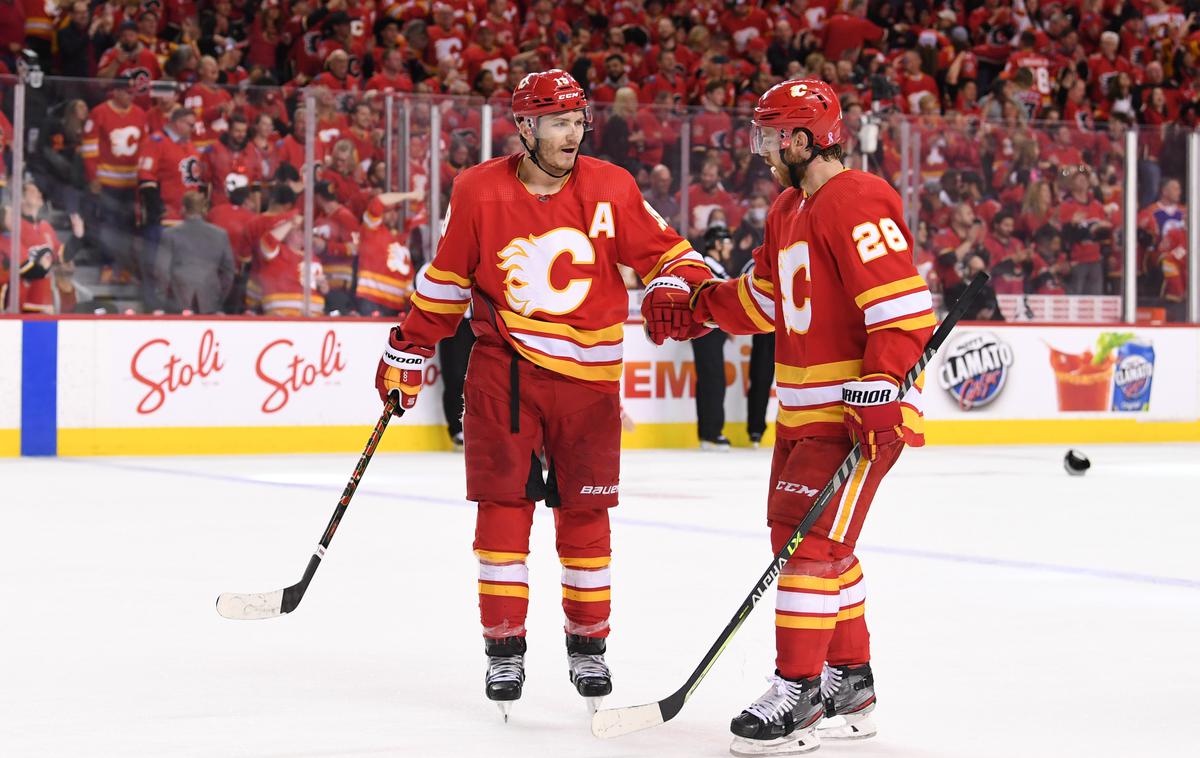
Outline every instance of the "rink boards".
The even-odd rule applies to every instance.
[[[0,349],[10,362],[0,374],[0,455],[127,455],[353,451],[361,449],[380,408],[372,379],[388,323],[340,320],[69,318],[0,318]],[[1035,325],[961,325],[928,369],[923,395],[931,444],[1006,444],[1142,441],[1200,441],[1200,328]],[[686,447],[696,445],[693,358],[688,344],[649,345],[639,324],[627,325],[621,402],[637,428],[624,434],[625,447]],[[435,360],[428,367],[421,402],[385,434],[382,450],[448,450],[442,414],[440,371]],[[744,443],[750,338],[736,336],[726,342],[726,433],[736,444]],[[1124,343],[1103,357],[1105,344]]]

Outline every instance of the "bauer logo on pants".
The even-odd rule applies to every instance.
[[[1013,364],[1013,351],[1009,345],[990,333],[971,333],[959,339],[947,349],[938,373],[938,384],[951,395],[963,411],[985,406],[995,400],[1004,388],[1008,372]]]

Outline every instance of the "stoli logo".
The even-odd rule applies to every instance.
[[[278,339],[266,345],[258,355],[255,366],[257,377],[273,389],[263,401],[261,408],[263,413],[274,413],[283,409],[289,401],[292,394],[315,384],[318,378],[329,378],[343,371],[346,366],[342,360],[341,347],[333,330],[329,330],[324,337],[317,362],[310,362],[295,352],[293,341],[286,339]]]
[[[131,375],[135,380],[149,388],[136,407],[137,412],[144,415],[153,413],[162,407],[166,400],[167,396],[188,385],[198,378],[202,379],[222,370],[224,366],[220,361],[217,344],[213,330],[209,329],[201,335],[195,363],[190,365],[172,351],[160,365],[149,351],[156,346],[171,349],[170,341],[160,338],[152,339],[138,348],[133,355],[130,366]]]

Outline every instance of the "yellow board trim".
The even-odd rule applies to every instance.
[[[925,419],[925,436],[928,444],[949,445],[1067,444],[1074,445],[1081,444],[1151,442],[1200,442],[1200,422],[1141,421],[1134,418],[1114,419],[997,420],[972,420],[954,421]]]
[[[513,585],[500,585],[482,582],[478,582],[478,594],[503,597],[514,597],[528,599],[529,595],[529,591],[527,586]]]
[[[749,290],[750,285],[747,277],[740,277],[737,286],[737,292],[739,300],[744,310],[756,328],[765,333],[773,332],[775,328],[772,322],[763,317]]]
[[[896,293],[919,288],[925,286],[925,281],[921,276],[916,275],[872,288],[855,297],[855,303],[860,308],[864,308],[867,304]]]
[[[432,301],[414,292],[411,296],[410,301],[412,304],[427,312],[442,314],[447,314],[460,315],[465,313],[470,306],[469,302],[454,304],[444,303]]]
[[[483,561],[494,564],[503,564],[524,562],[528,553],[506,552],[479,550],[474,551],[477,558]]]
[[[600,557],[560,557],[560,562],[564,567],[578,569],[598,569],[608,567],[611,562],[611,556],[602,556]]]
[[[0,429],[0,457],[20,456],[21,451],[21,431],[18,429]]]
[[[784,574],[779,577],[779,587],[791,589],[812,590],[817,590],[825,592],[840,592],[840,585],[837,578],[827,578],[804,575],[792,575]]]
[[[599,590],[579,590],[563,587],[562,592],[564,599],[580,602],[602,602],[611,600],[611,590],[607,589]]]
[[[622,340],[624,335],[624,323],[618,323],[611,326],[595,330],[578,329],[565,324],[555,323],[531,319],[511,311],[499,311],[500,316],[508,327],[532,332],[566,337],[584,346],[589,346],[604,342],[617,342]]]
[[[59,429],[57,437],[58,455],[63,456],[106,455],[216,455],[294,453],[361,452],[371,431],[371,424],[365,423],[360,425],[340,426],[216,427],[182,427]],[[384,434],[377,449],[381,452],[448,451],[453,449],[444,425],[405,425],[402,433]]]
[[[835,628],[837,620],[835,616],[822,617],[800,616],[792,616],[776,613],[776,627],[796,629],[819,630],[826,630]]]
[[[844,380],[859,376],[863,362],[859,359],[845,361],[833,362],[803,367],[799,367],[776,363],[776,378],[778,382],[786,384],[798,384]]]
[[[442,280],[440,283],[451,283],[462,288],[469,288],[473,287],[473,282],[469,279],[452,272],[446,271],[431,265],[427,268],[425,273],[427,277],[436,282]]]
[[[914,331],[926,328],[931,328],[937,326],[937,320],[931,312],[923,315],[910,318],[895,322],[870,327],[866,330],[869,334],[886,329],[898,329],[906,331]]]

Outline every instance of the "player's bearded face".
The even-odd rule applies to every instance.
[[[806,166],[801,166],[809,155],[806,139],[803,131],[796,131],[790,139],[777,128],[753,126],[751,145],[753,152],[761,156],[771,169],[772,174],[780,184],[786,187],[792,186],[792,176],[794,173],[801,182],[806,174]],[[781,146],[787,160],[786,164],[781,158]],[[790,171],[788,163],[794,164],[795,171]]]
[[[589,125],[587,117],[583,111],[570,112],[539,117],[533,125],[533,136],[537,141],[538,159],[544,166],[559,171],[570,171],[574,166],[585,131]]]

